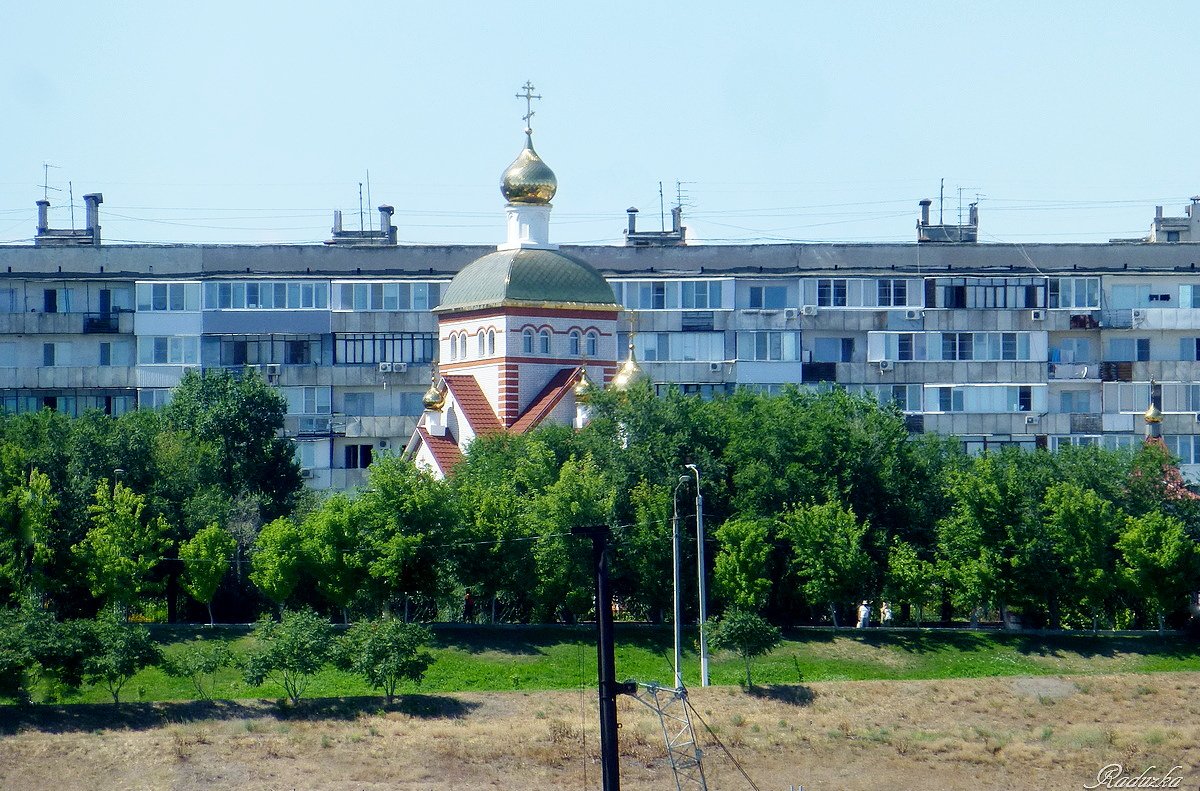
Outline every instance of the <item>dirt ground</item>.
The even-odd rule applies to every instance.
[[[413,697],[384,712],[378,698],[311,702],[292,712],[272,702],[141,704],[0,710],[0,788],[17,790],[94,791],[245,789],[249,791],[513,788],[526,790],[600,787],[595,691],[590,689],[563,692],[430,695]],[[733,687],[691,691],[691,704],[729,751],[728,755],[697,719],[710,789],[751,789],[734,759],[761,790],[807,789],[1081,789],[1096,782],[1101,767],[1118,763],[1124,775],[1164,776],[1173,766],[1185,789],[1200,788],[1200,674],[1054,677],[908,682],[842,682],[758,689],[753,695]],[[624,697],[619,703],[623,788],[670,790],[674,785],[657,716],[638,702]]]

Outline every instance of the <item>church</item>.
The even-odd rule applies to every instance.
[[[547,421],[581,428],[588,420],[587,394],[599,385],[629,383],[641,373],[632,355],[617,373],[617,322],[621,308],[607,280],[587,262],[559,251],[549,240],[549,219],[558,179],[533,148],[528,103],[524,148],[501,176],[501,191],[506,201],[507,239],[498,248],[466,265],[450,282],[435,312],[438,326],[438,363],[434,366],[431,385],[423,400],[425,408],[404,454],[439,477],[447,476],[476,436],[498,432],[524,433]],[[532,99],[528,84],[523,98]]]

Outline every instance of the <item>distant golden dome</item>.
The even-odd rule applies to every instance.
[[[1152,403],[1144,414],[1144,419],[1146,423],[1161,423],[1163,418],[1163,413],[1159,410],[1157,406]]]
[[[535,152],[532,143],[531,134],[527,129],[525,147],[504,172],[501,181],[501,192],[509,203],[524,204],[549,204],[557,191],[557,181],[554,173]]]
[[[446,395],[444,389],[439,384],[436,366],[435,366],[432,374],[430,387],[423,397],[423,404],[426,410],[440,412],[444,406]]]
[[[611,381],[611,387],[617,391],[626,391],[638,384],[647,381],[649,377],[636,361],[633,344],[630,343],[628,357]]]
[[[576,400],[586,402],[595,391],[595,387],[584,369],[581,373],[578,381],[573,389]]]

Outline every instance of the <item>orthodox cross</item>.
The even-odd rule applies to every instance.
[[[522,93],[516,94],[516,98],[525,98],[528,112],[522,117],[526,124],[526,132],[531,134],[531,119],[535,113],[531,108],[533,99],[541,99],[542,95],[535,95],[533,92],[535,89],[530,80],[522,87]]]

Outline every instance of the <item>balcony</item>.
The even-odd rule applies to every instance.
[[[1048,379],[1057,381],[1074,380],[1084,380],[1097,381],[1101,379],[1101,369],[1099,363],[1048,363]]]
[[[84,315],[82,331],[85,334],[115,334],[120,332],[120,325],[119,314],[113,313],[90,313]]]

